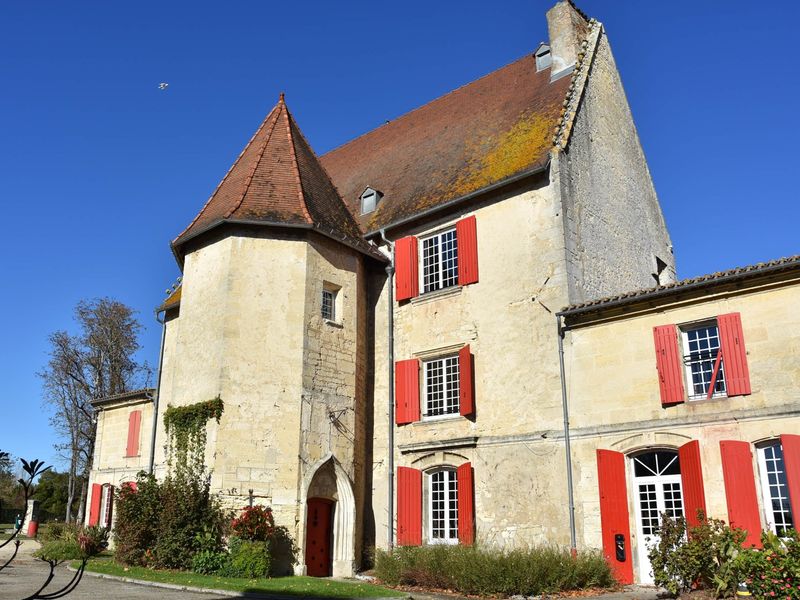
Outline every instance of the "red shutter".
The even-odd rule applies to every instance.
[[[784,462],[784,466],[787,482],[790,503],[796,529],[800,529],[800,435],[795,435],[785,434],[780,437],[783,452]]]
[[[458,519],[458,535],[459,543],[469,545],[474,544],[474,481],[472,465],[468,462],[457,468],[457,497]]]
[[[418,295],[419,291],[418,268],[418,246],[416,237],[410,236],[395,241],[395,266],[396,288],[396,299],[398,302],[412,298]]]
[[[685,444],[678,449],[684,505],[684,511],[688,527],[694,527],[699,525],[698,510],[706,515],[706,509],[699,443],[696,439]]]
[[[741,528],[747,532],[745,546],[760,546],[761,522],[759,511],[750,444],[743,441],[720,441],[720,447],[729,523],[733,527]]]
[[[472,354],[470,352],[470,346],[468,345],[459,350],[459,369],[460,415],[465,416],[473,414],[475,409],[474,404],[474,376],[473,371],[474,367]]]
[[[137,456],[139,453],[141,414],[141,410],[131,411],[129,418],[129,423],[127,443],[126,456],[131,457]]]
[[[420,420],[419,359],[411,359],[395,362],[395,421],[398,425],[410,423]]]
[[[477,240],[476,219],[474,215],[461,220],[456,223],[456,229],[458,260],[458,281],[459,285],[466,285],[478,282],[478,257]]]
[[[740,313],[732,313],[718,316],[717,320],[720,337],[720,342],[723,358],[723,364],[727,396],[747,395],[751,393],[751,388]]]
[[[92,484],[91,489],[91,497],[89,519],[88,526],[94,526],[98,525],[99,519],[101,499],[102,499],[102,484]]]
[[[684,402],[685,395],[682,374],[682,364],[677,341],[677,329],[675,325],[654,326],[654,333],[657,367],[662,405],[666,406]]]
[[[397,541],[399,545],[422,545],[422,472],[416,469],[405,467],[397,467],[397,488],[398,492],[397,507]]]
[[[598,477],[603,553],[619,582],[623,584],[633,584],[632,554],[625,469],[625,456],[619,452],[597,449],[597,455]],[[625,547],[625,561],[617,560],[615,535],[623,535]]]

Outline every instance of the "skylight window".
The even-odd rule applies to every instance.
[[[537,71],[540,71],[551,66],[552,62],[552,56],[550,46],[546,44],[541,44],[535,53]]]

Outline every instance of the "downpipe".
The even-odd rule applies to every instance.
[[[562,326],[562,316],[559,312],[556,317],[561,388],[565,450],[569,515],[570,539],[570,548],[572,556],[575,557],[577,553],[574,494],[574,489],[572,467],[570,433],[568,400],[565,373],[563,338],[567,329]]]
[[[387,532],[387,542],[390,549],[394,546],[394,467],[394,406],[395,402],[394,393],[394,333],[393,329],[394,289],[394,246],[385,236],[385,229],[380,229],[380,238],[390,251],[390,264],[386,266],[388,290],[387,331],[388,361],[388,431],[387,442],[388,450],[387,465],[388,475],[387,504],[388,509]]]
[[[157,378],[156,389],[153,399],[153,414],[149,462],[148,473],[153,476],[154,470],[154,462],[158,416],[159,401],[164,353],[166,326],[166,312],[163,319],[159,317],[160,313],[156,312],[156,319],[162,326],[162,332],[161,337]]]

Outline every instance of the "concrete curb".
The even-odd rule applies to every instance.
[[[84,575],[102,579],[114,580],[149,587],[207,594],[212,594],[229,597],[258,599],[265,600],[298,600],[302,596],[249,592],[240,592],[210,588],[205,588],[149,581],[93,572],[85,569]],[[404,597],[367,597],[359,600],[402,600]],[[414,598],[423,598],[406,595],[405,598],[410,600]],[[67,569],[71,571],[76,571],[73,567],[68,565]],[[325,600],[323,596],[319,600]]]

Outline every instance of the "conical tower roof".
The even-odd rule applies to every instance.
[[[311,229],[375,257],[377,251],[362,238],[358,226],[291,115],[281,94],[277,104],[268,115],[199,213],[189,225],[172,243],[176,255],[182,260],[182,247],[187,241],[220,225],[227,223],[276,226]]]

